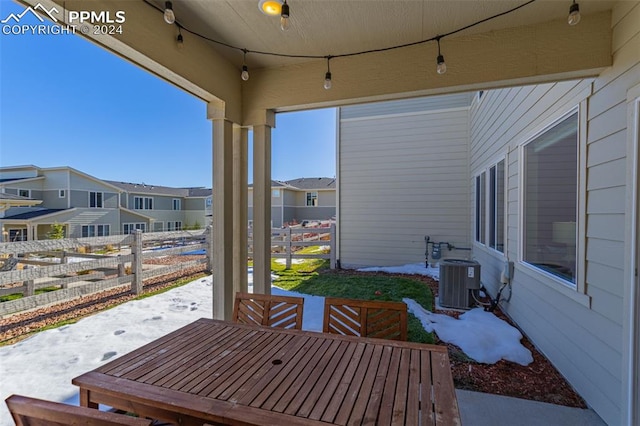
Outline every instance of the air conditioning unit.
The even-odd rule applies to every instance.
[[[474,261],[455,259],[446,259],[439,262],[439,302],[441,306],[460,309],[469,309],[473,303],[473,297],[470,290],[476,290],[480,288],[480,264]]]

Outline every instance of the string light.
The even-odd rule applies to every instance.
[[[287,58],[312,59],[327,59],[327,71],[324,84],[325,89],[330,89],[332,85],[331,74],[329,67],[329,59],[339,57],[349,57],[400,49],[436,41],[438,45],[437,72],[443,75],[446,71],[446,64],[440,50],[440,40],[481,24],[512,13],[539,0],[528,0],[521,4],[503,12],[493,15],[470,24],[431,38],[387,47],[340,54],[330,55],[290,54],[266,51],[252,50],[232,45],[212,38],[180,25],[182,29],[204,40],[232,49],[253,54]],[[289,26],[289,7],[286,1],[278,0],[261,0],[259,7],[263,10],[263,3],[278,3],[282,5],[280,10],[281,16],[281,29],[286,30]],[[573,0],[568,20],[571,25],[576,25],[580,19],[578,4]],[[171,2],[166,1],[164,13],[165,21],[172,24],[176,22]],[[148,5],[159,10],[159,7],[148,0],[143,1]],[[243,64],[243,80],[246,64]]]
[[[247,81],[249,79],[249,75],[248,68],[246,64],[246,57],[247,51],[245,48],[243,51],[243,63],[242,67],[241,78],[243,81]]]
[[[280,23],[282,31],[286,31],[289,29],[290,25],[289,19],[290,13],[289,5],[288,5],[286,0],[284,0],[284,2],[281,8],[281,16]]]
[[[327,71],[325,75],[324,85],[323,86],[325,90],[327,90],[331,89],[332,85],[332,78],[330,70],[330,62],[331,56],[327,56],[329,57],[326,57],[327,61]]]
[[[574,0],[570,7],[569,11],[568,20],[568,24],[572,26],[576,25],[580,22],[581,18],[580,12],[579,9],[579,4]]]
[[[441,36],[438,36],[434,39],[436,39],[438,48],[438,54],[436,64],[437,62],[437,67],[436,69],[437,73],[441,75],[447,72],[447,66],[446,64],[443,56],[441,53],[440,46],[440,42]]]
[[[178,34],[176,38],[177,46],[180,50],[181,49],[184,47],[184,40],[181,32],[181,28],[180,25],[177,25],[178,29]]]
[[[170,1],[165,1],[164,19],[167,24],[174,24],[175,20],[175,14],[172,8],[172,2]]]

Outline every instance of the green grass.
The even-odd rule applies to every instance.
[[[274,281],[274,285],[283,289],[306,294],[367,300],[394,301],[400,301],[404,298],[411,298],[429,310],[433,309],[433,297],[429,288],[422,282],[408,278],[400,278],[382,275],[362,275],[338,273],[328,270],[328,260],[310,260],[300,264],[293,264],[291,268],[287,270],[284,265],[272,261],[272,271],[280,277]],[[420,322],[414,315],[409,314],[408,327],[408,340],[413,342],[434,343],[434,338],[432,334],[425,331]]]
[[[15,293],[7,295],[3,296],[0,296],[0,303],[19,299],[23,297],[23,293]],[[35,291],[35,295],[40,294],[58,290],[59,288],[60,287],[51,286],[53,287],[48,287],[37,289]]]

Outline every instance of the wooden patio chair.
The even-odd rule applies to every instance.
[[[234,322],[247,324],[283,328],[289,328],[302,329],[302,320],[304,299],[301,297],[278,296],[259,294],[243,293],[237,292],[235,299],[233,317]]]
[[[70,405],[18,395],[12,395],[5,400],[11,414],[17,426],[56,426],[77,425],[110,426],[124,425],[135,426],[149,426],[153,422],[149,419],[139,418],[111,412],[106,412],[95,409]]]
[[[401,302],[373,301],[326,297],[325,301],[323,327],[322,331],[337,334],[407,341],[407,305]]]

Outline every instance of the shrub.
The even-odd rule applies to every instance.
[[[51,229],[49,233],[47,233],[47,238],[50,239],[61,239],[65,238],[65,226],[61,224],[57,223],[55,223],[51,225]]]

